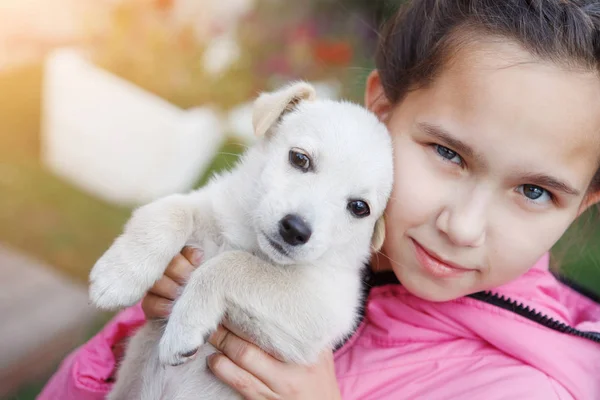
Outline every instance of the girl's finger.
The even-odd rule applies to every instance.
[[[169,277],[165,275],[158,280],[149,291],[148,293],[173,301],[179,296],[181,288],[179,284]]]
[[[144,298],[141,305],[143,312],[147,319],[163,318],[167,318],[170,314],[172,305],[172,301],[162,297],[149,293]]]
[[[164,275],[170,278],[179,285],[184,285],[195,268],[193,264],[182,254],[177,254],[171,261],[167,267],[165,271]],[[189,254],[189,251],[185,252]]]
[[[223,354],[216,353],[208,357],[208,366],[216,377],[231,387],[248,400],[280,400],[281,398],[256,377],[239,366]]]
[[[242,339],[221,325],[219,325],[217,329],[209,338],[209,342],[230,359],[234,363],[264,383],[271,389],[277,381],[277,372],[281,370],[282,363],[271,356],[255,345]]]
[[[182,249],[181,254],[195,267],[199,266],[202,261],[203,254],[201,250],[193,247],[187,246]]]

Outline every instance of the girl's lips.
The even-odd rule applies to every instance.
[[[442,260],[423,247],[415,240],[411,238],[412,241],[415,248],[416,257],[421,266],[432,275],[440,278],[457,277],[473,270]]]

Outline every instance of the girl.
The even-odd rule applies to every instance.
[[[416,0],[404,4],[382,31],[375,69],[367,79],[365,105],[387,124],[394,141],[396,160],[394,193],[387,210],[387,237],[382,253],[374,258],[363,322],[350,340],[333,353],[325,353],[317,365],[306,367],[283,364],[223,326],[209,340],[223,352],[208,361],[213,373],[249,399],[600,399],[600,306],[557,281],[548,270],[548,251],[581,213],[600,201],[600,1],[587,0]],[[144,315],[140,306],[124,311],[98,335],[67,358],[41,394],[40,399],[101,399],[109,389],[115,368],[116,346],[148,317],[168,316],[165,311],[193,266],[199,264],[198,255],[185,248],[143,302]]]

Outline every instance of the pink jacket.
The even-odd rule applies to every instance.
[[[587,400],[600,399],[600,305],[559,283],[548,270],[548,256],[545,256],[527,273],[515,281],[489,293],[442,303],[432,303],[413,296],[398,284],[390,283],[374,287],[370,292],[363,322],[350,340],[335,353],[338,382],[344,399],[488,399],[570,399]],[[112,385],[107,380],[116,364],[110,346],[145,322],[139,305],[122,312],[96,336],[66,358],[37,399],[44,400],[81,400],[102,399]]]

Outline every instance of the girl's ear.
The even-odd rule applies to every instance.
[[[298,103],[305,100],[312,101],[316,98],[316,93],[313,86],[303,81],[298,81],[290,84],[276,91],[267,93],[261,93],[254,103],[253,118],[253,125],[256,136],[261,137],[265,136],[272,126],[286,113],[295,109]]]
[[[364,99],[365,107],[375,114],[376,114],[380,121],[384,123],[388,121],[391,112],[393,108],[393,104],[388,99],[385,94],[378,71],[374,70],[369,75],[366,82],[366,87]]]
[[[375,253],[380,251],[383,245],[385,237],[385,221],[383,215],[375,223],[374,231],[372,236],[371,245],[372,249]]]

